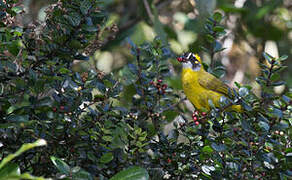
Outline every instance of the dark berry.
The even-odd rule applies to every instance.
[[[66,108],[64,106],[60,106],[60,110],[64,110]]]
[[[198,111],[194,111],[193,114],[197,116],[198,114],[199,116],[199,112]]]
[[[182,57],[178,57],[177,59],[180,63],[181,61],[182,63],[183,59]]]
[[[166,89],[167,88],[167,84],[163,84],[162,87],[162,89]]]

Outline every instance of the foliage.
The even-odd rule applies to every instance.
[[[35,177],[31,175],[28,173],[20,173],[20,169],[18,165],[14,163],[11,163],[10,161],[26,151],[33,148],[46,145],[46,141],[42,139],[40,139],[32,143],[23,144],[19,150],[13,154],[10,154],[0,162],[0,179],[7,179],[11,180],[16,179],[23,179],[40,180],[44,180],[44,178],[40,177]]]
[[[180,91],[180,84],[174,79],[170,78],[173,74],[175,62],[170,59],[175,56],[166,43],[167,39],[154,38],[153,42],[137,45],[128,39],[128,46],[132,54],[127,64],[116,72],[106,74],[94,68],[84,72],[74,71],[72,67],[77,61],[87,61],[92,52],[107,43],[107,15],[103,10],[104,5],[102,1],[88,0],[63,0],[51,5],[47,12],[46,21],[40,26],[30,26],[23,28],[16,23],[15,16],[23,11],[16,5],[17,1],[0,1],[1,10],[0,39],[4,46],[0,46],[0,77],[1,81],[0,100],[0,134],[1,156],[8,156],[0,163],[0,177],[8,171],[15,174],[20,169],[31,174],[59,179],[123,179],[161,179],[165,178],[178,179],[232,179],[236,176],[240,179],[271,179],[275,178],[286,179],[291,176],[291,109],[291,91],[281,95],[274,94],[273,87],[281,85],[279,72],[286,68],[282,64],[286,57],[275,58],[266,53],[262,53],[267,62],[261,64],[262,74],[256,79],[262,90],[261,97],[256,96],[249,85],[237,85],[239,90],[232,93],[236,95],[230,102],[222,97],[222,107],[205,114],[197,114],[196,122],[190,121],[192,112],[184,106]],[[202,47],[213,56],[223,50],[219,39],[224,35],[225,29],[221,24],[222,15],[217,12],[209,18],[205,24],[204,36],[208,41]],[[27,146],[32,147],[36,144],[26,144],[41,138],[46,139],[47,147],[32,149],[20,155]],[[234,104],[239,104],[244,108],[244,113],[224,112],[226,108]],[[15,178],[34,179],[31,175],[25,173]],[[170,123],[175,126],[166,133],[164,126]],[[14,155],[9,155],[23,144],[23,148]],[[156,27],[163,33],[163,26],[156,22]],[[216,66],[210,68],[205,64],[207,69],[216,70]],[[3,164],[13,159],[15,163]],[[156,13],[153,21],[158,21]]]

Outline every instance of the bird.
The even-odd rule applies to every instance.
[[[208,112],[212,109],[210,105],[211,100],[216,108],[220,108],[220,98],[224,97],[231,100],[233,93],[230,87],[220,80],[213,75],[204,70],[200,56],[191,52],[181,54],[183,56],[177,57],[177,60],[182,63],[182,73],[181,77],[182,81],[183,89],[186,96],[198,111],[203,112]],[[227,111],[231,111],[242,112],[242,106],[234,104],[225,109]]]

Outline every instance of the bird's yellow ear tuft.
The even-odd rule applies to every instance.
[[[200,56],[197,54],[195,54],[196,59],[201,63],[202,62]]]

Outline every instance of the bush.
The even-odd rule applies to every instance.
[[[22,171],[27,171],[34,175],[57,178],[90,179],[97,177],[101,179],[128,179],[132,178],[159,179],[165,178],[178,179],[218,179],[238,177],[240,179],[288,179],[292,173],[290,169],[291,165],[291,92],[281,95],[274,94],[273,87],[283,84],[278,73],[285,68],[281,63],[286,57],[274,58],[267,54],[263,54],[269,64],[262,64],[262,74],[257,80],[262,89],[261,97],[254,96],[249,85],[238,85],[239,91],[234,91],[235,97],[231,102],[222,101],[222,108],[214,108],[207,114],[195,114],[199,120],[208,120],[208,123],[197,124],[191,120],[191,112],[183,106],[178,89],[180,84],[172,79],[171,65],[176,62],[169,59],[175,56],[158,37],[152,42],[137,46],[129,40],[133,60],[116,73],[105,74],[95,69],[84,72],[73,71],[72,66],[77,60],[84,61],[89,60],[89,55],[101,45],[105,37],[107,14],[101,10],[101,2],[92,0],[66,0],[50,5],[45,23],[39,28],[32,26],[23,29],[15,23],[14,18],[17,13],[21,13],[21,8],[12,5],[16,1],[8,1],[0,3],[1,8],[0,39],[5,46],[0,46],[0,77],[1,81],[0,108],[1,156],[3,157],[14,152],[23,144],[35,141],[41,138],[47,140],[47,146],[30,150],[14,159]],[[220,24],[221,16],[216,12],[206,25],[207,50],[214,54],[223,50],[216,39],[224,34],[224,29]],[[224,108],[233,104],[241,104],[245,113],[224,112]],[[175,127],[166,133],[163,126],[172,121]],[[217,73],[213,63],[208,71]]]

